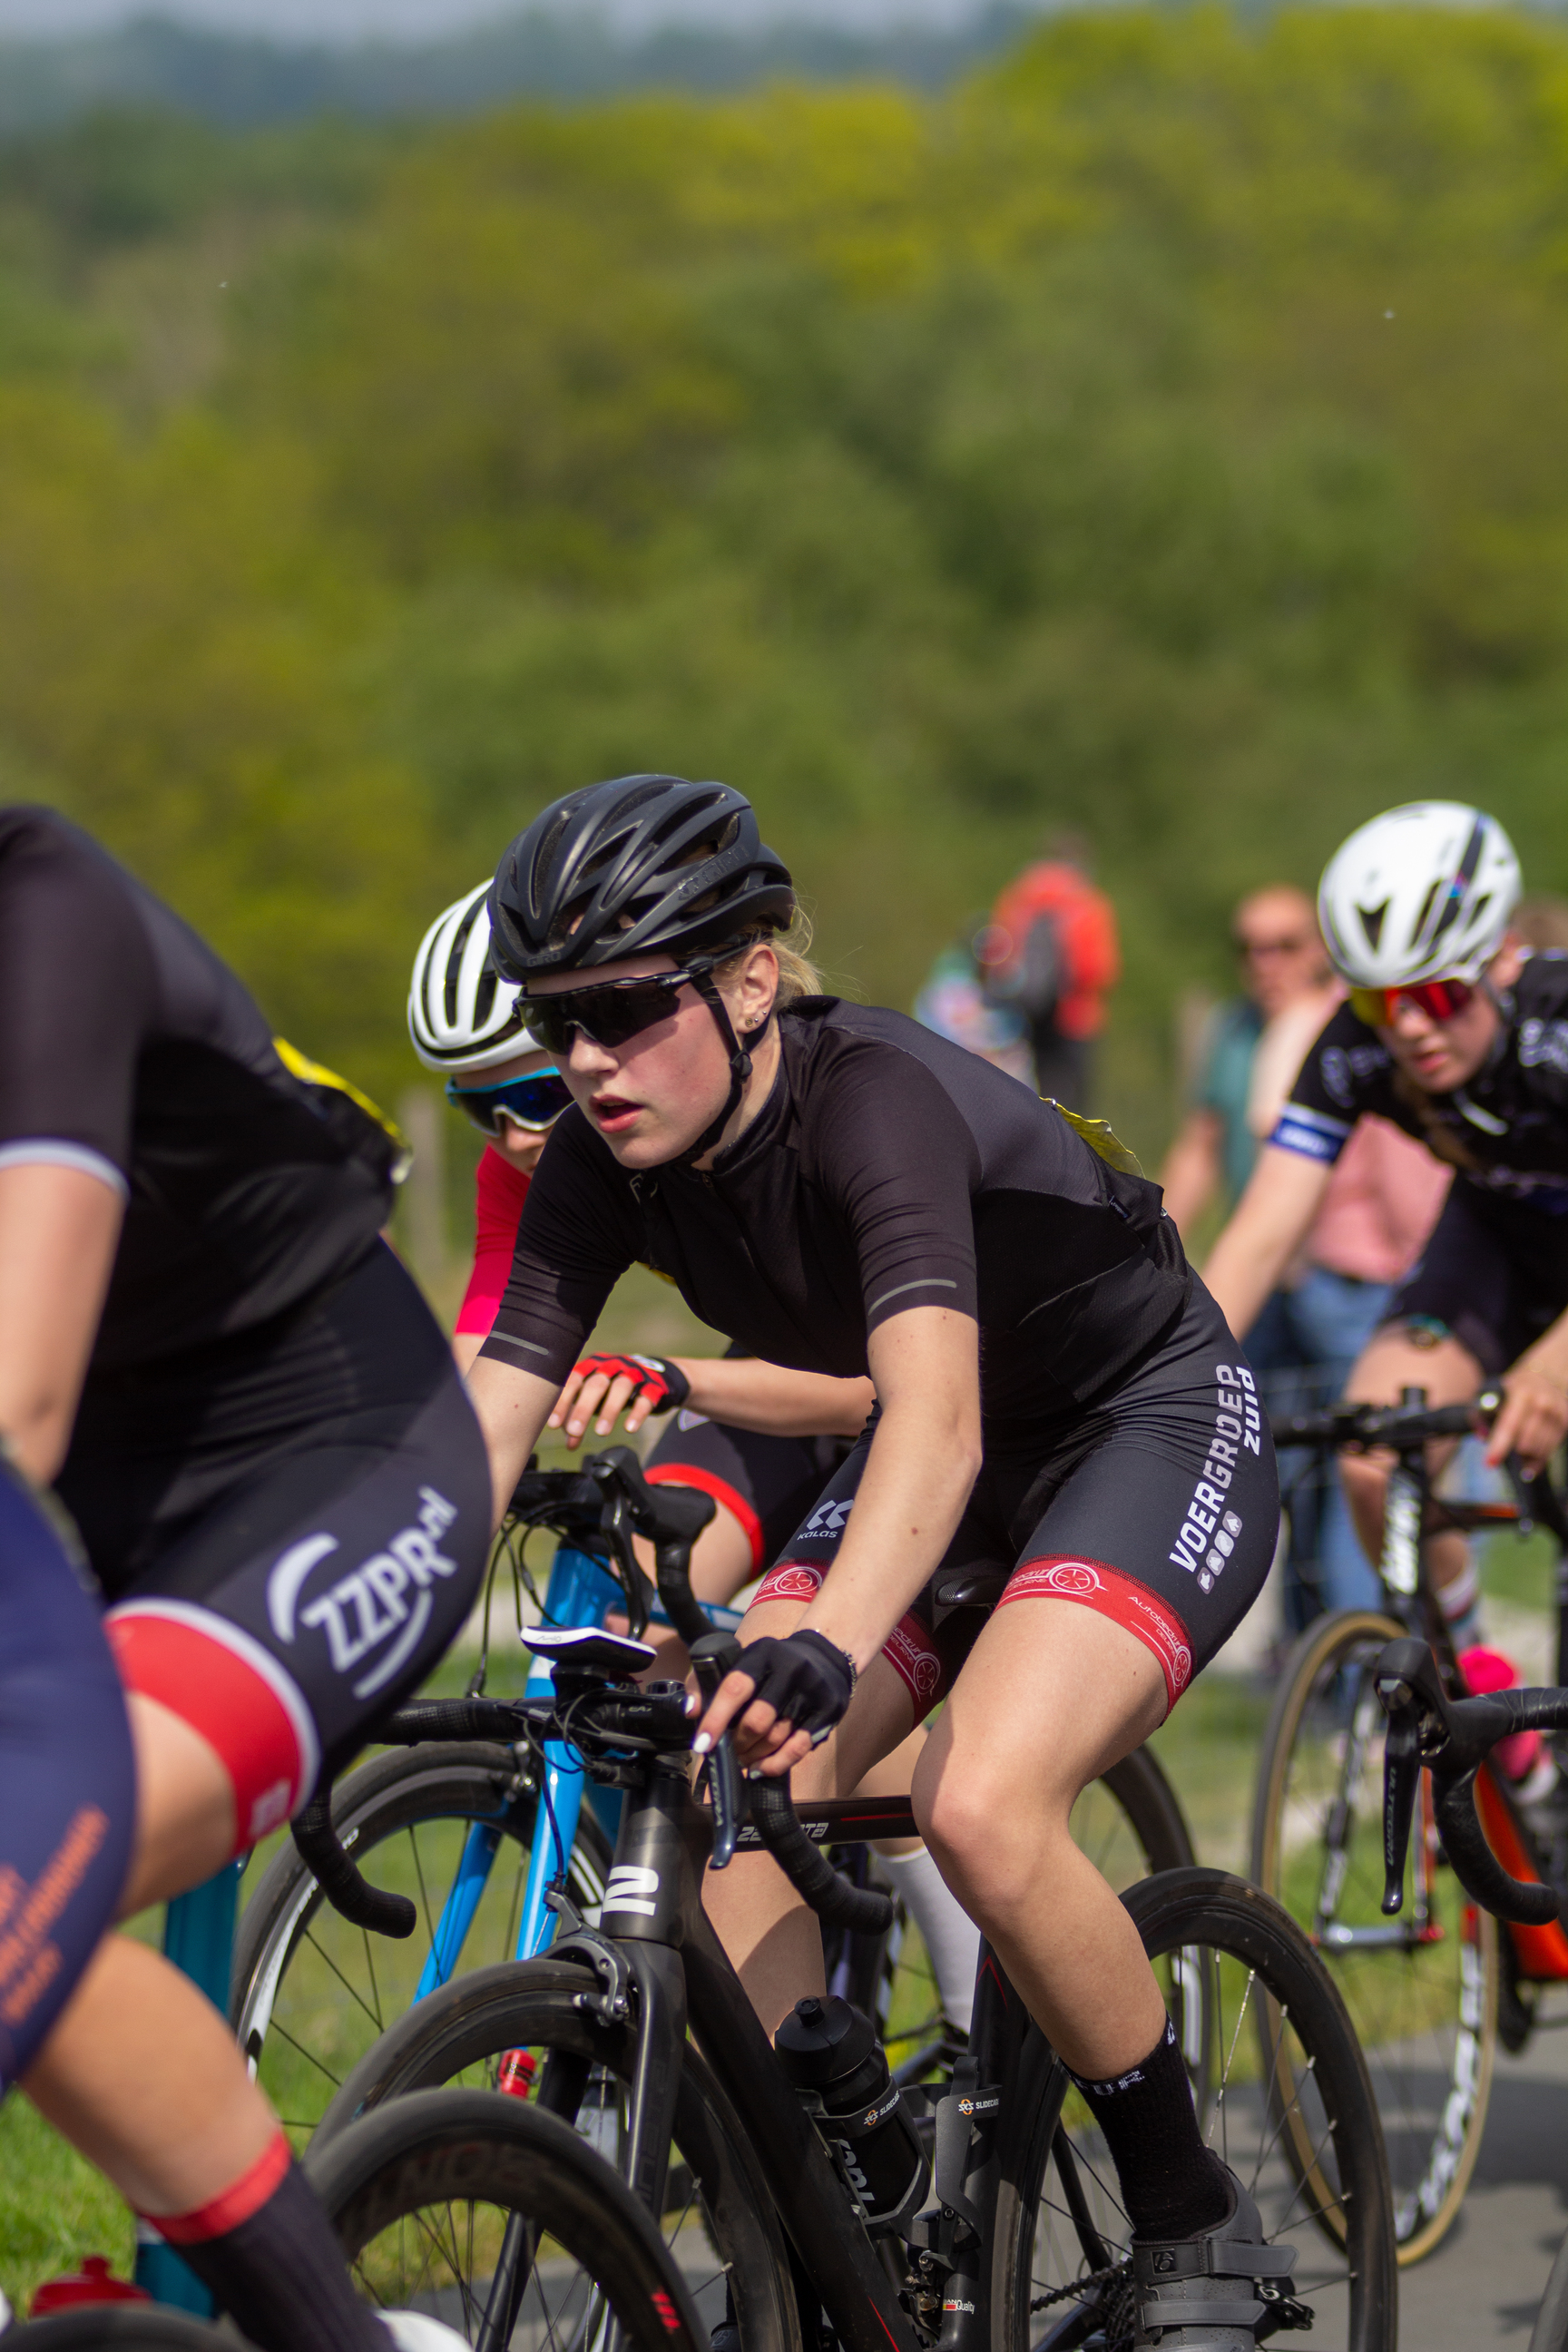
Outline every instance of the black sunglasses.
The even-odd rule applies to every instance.
[[[580,1030],[590,1041],[613,1051],[659,1022],[671,1018],[678,1010],[680,988],[689,982],[700,983],[713,969],[714,959],[704,959],[679,971],[600,983],[523,1001],[523,1026],[546,1051],[564,1057],[570,1051],[572,1031]]]
[[[547,1130],[570,1105],[572,1095],[557,1070],[536,1071],[485,1087],[462,1088],[454,1077],[447,1080],[445,1090],[448,1102],[464,1112],[480,1131],[494,1140],[500,1136],[502,1119],[532,1133]]]

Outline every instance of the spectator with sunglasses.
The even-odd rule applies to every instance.
[[[1434,1405],[1463,1401],[1494,1380],[1506,1394],[1486,1449],[1493,1465],[1516,1450],[1530,1471],[1545,1463],[1568,1431],[1568,961],[1526,952],[1510,927],[1521,886],[1517,857],[1500,824],[1471,806],[1432,801],[1393,809],[1356,831],[1328,863],[1318,897],[1323,939],[1350,993],[1314,1042],[1239,1205],[1211,1255],[1205,1276],[1237,1335],[1247,1334],[1318,1216],[1335,1166],[1363,1118],[1377,1117],[1402,1129],[1454,1174],[1444,1207],[1423,1254],[1356,1363],[1346,1390],[1353,1400],[1392,1403],[1405,1386],[1422,1386]],[[1385,1470],[1374,1457],[1350,1456],[1341,1469],[1368,1557],[1380,1555]],[[1461,1538],[1438,1537],[1433,1564],[1451,1617],[1463,1614],[1471,1570]]]

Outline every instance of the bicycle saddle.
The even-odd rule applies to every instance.
[[[933,1599],[937,1606],[944,1610],[992,1607],[1001,1599],[1012,1571],[1004,1568],[972,1568],[940,1575],[933,1588]]]

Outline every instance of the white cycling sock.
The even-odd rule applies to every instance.
[[[971,2023],[980,1933],[948,1888],[929,1852],[922,1847],[904,1855],[879,1855],[926,1945],[945,2020],[967,2034]]]
[[[1480,1641],[1480,1582],[1477,1564],[1472,1554],[1458,1576],[1441,1591],[1439,1597],[1441,1608],[1457,1651],[1462,1651]]]

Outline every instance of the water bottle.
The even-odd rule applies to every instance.
[[[905,2222],[923,2200],[930,2170],[916,2126],[890,2075],[885,2053],[871,2022],[841,1997],[803,1999],[778,2030],[774,2046],[783,2066],[836,2156],[865,2212],[868,2228],[893,2229]]]

